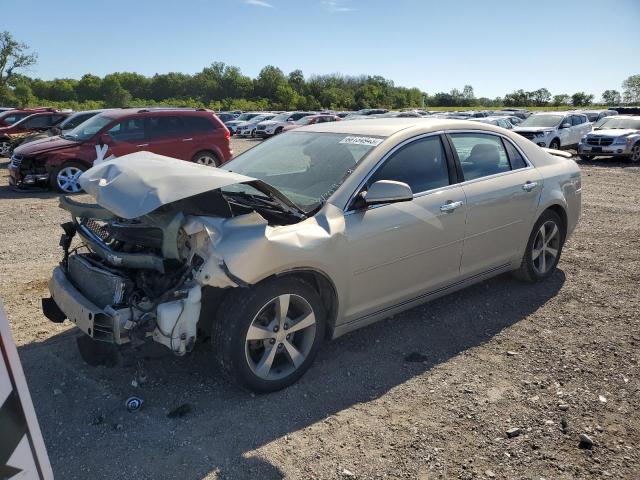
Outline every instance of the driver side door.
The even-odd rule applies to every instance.
[[[352,208],[345,213],[345,233],[347,238],[350,264],[349,294],[348,309],[345,313],[345,322],[375,319],[394,308],[425,297],[431,292],[456,280],[459,275],[466,214],[466,199],[462,188],[455,184],[455,174],[450,158],[446,153],[441,136],[436,134],[413,139],[396,148],[369,178],[363,190],[378,180],[393,180],[407,183],[413,191],[412,201]]]

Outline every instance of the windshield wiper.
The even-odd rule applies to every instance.
[[[223,196],[230,196],[233,200],[246,206],[271,209],[293,216],[299,220],[306,218],[306,215],[300,210],[293,208],[281,201],[275,195],[268,198],[264,198],[258,195],[254,195],[243,192],[223,192]]]

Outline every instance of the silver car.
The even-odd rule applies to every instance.
[[[640,116],[607,116],[594,124],[593,132],[586,135],[582,138],[578,147],[577,151],[582,160],[592,160],[595,156],[618,157],[622,157],[633,163],[640,163]]]
[[[62,197],[61,206],[73,215],[60,241],[65,253],[49,284],[51,298],[43,300],[44,315],[57,323],[68,318],[90,337],[94,346],[140,342],[148,336],[181,356],[195,348],[197,338],[212,338],[213,354],[224,372],[241,385],[257,392],[270,392],[293,384],[309,367],[323,342],[506,271],[530,282],[545,280],[555,271],[564,243],[578,222],[581,205],[581,172],[573,160],[552,156],[525,138],[493,125],[441,119],[405,118],[325,123],[299,128],[257,146],[218,169],[140,152],[94,166],[80,177],[80,185],[97,200],[95,205]]]

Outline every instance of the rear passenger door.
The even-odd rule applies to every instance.
[[[220,156],[217,145],[224,141],[224,129],[217,127],[212,118],[208,118],[203,115],[191,115],[182,117],[186,127],[185,134],[181,141],[184,147],[184,153],[190,161],[196,153],[203,151],[211,151]]]
[[[463,179],[462,187],[467,200],[467,215],[461,266],[461,276],[468,277],[497,269],[519,259],[529,235],[542,188],[542,177],[524,158],[522,154],[509,139],[496,134],[473,132],[449,133],[450,141],[462,171]]]
[[[180,116],[176,115],[160,115],[158,116],[151,116],[146,118],[146,125],[147,139],[146,144],[142,149],[161,155],[184,160],[192,159],[185,154],[185,148],[183,140],[185,137],[186,128]]]

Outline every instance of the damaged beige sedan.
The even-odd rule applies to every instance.
[[[60,242],[65,254],[49,284],[51,297],[43,300],[44,315],[54,321],[72,320],[92,345],[140,343],[149,337],[181,356],[210,338],[212,354],[224,372],[244,387],[263,393],[291,385],[309,368],[322,342],[508,270],[527,281],[541,281],[553,274],[565,241],[578,222],[581,202],[580,170],[572,160],[552,155],[521,136],[491,125],[450,120],[412,119],[366,120],[313,125],[282,134],[251,149],[219,169],[140,152],[96,165],[80,177],[80,184],[96,201],[90,204],[62,196],[60,206],[72,214]]]

